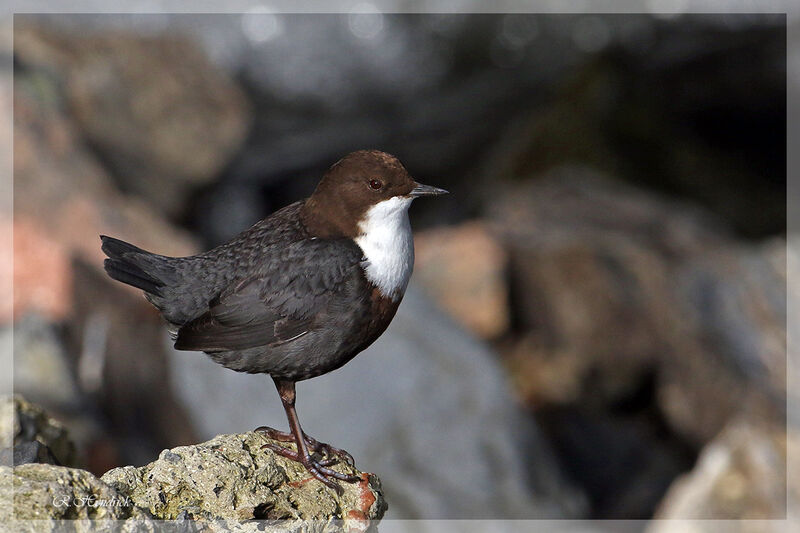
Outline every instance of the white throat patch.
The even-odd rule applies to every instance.
[[[376,204],[369,209],[359,225],[361,233],[355,240],[363,252],[366,260],[363,264],[368,280],[376,286],[385,295],[397,300],[405,290],[412,272],[414,260],[414,250],[411,229],[407,211],[413,198],[394,197]]]

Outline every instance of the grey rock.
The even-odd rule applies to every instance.
[[[52,464],[58,465],[59,462],[48,447],[37,441],[32,442],[24,442],[13,447],[13,449],[5,448],[0,450],[0,465],[5,466],[10,466],[33,463]]]
[[[233,523],[248,520],[282,521],[289,527],[309,521],[324,525],[320,530],[333,529],[337,526],[366,528],[380,520],[386,508],[379,479],[341,463],[331,467],[338,471],[362,476],[360,483],[342,483],[343,495],[339,495],[311,477],[301,465],[261,448],[268,440],[258,433],[251,433],[219,436],[207,442],[163,451],[156,461],[139,468],[128,466],[111,470],[102,476],[103,481],[157,518],[171,521],[180,517],[205,520],[221,520]]]
[[[28,402],[20,396],[0,398],[0,449],[14,449],[15,465],[19,453],[19,460],[23,459],[23,455],[35,454],[27,462],[41,462],[36,460],[43,453],[43,458],[47,457],[47,453],[40,450],[39,446],[33,447],[23,445],[35,444],[45,448],[60,464],[70,465],[75,463],[76,455],[75,445],[69,438],[67,431],[62,423],[52,418],[41,408]]]
[[[673,291],[674,312],[683,327],[675,333],[661,363],[659,405],[672,425],[681,433],[700,442],[708,442],[732,420],[743,415],[753,421],[771,421],[779,426],[786,414],[787,314],[787,241],[781,237],[756,245],[736,245],[708,250],[688,259],[675,271]]]
[[[67,353],[55,326],[36,314],[26,314],[15,320],[13,325],[14,359],[14,390],[36,404],[45,406],[51,411],[75,411],[81,406],[81,394],[67,359]]]
[[[520,410],[491,351],[445,317],[412,285],[388,330],[374,345],[338,371],[298,384],[298,412],[305,431],[319,439],[352,452],[359,467],[380,474],[390,507],[387,518],[493,518],[575,517],[584,512],[584,499],[563,481],[550,452],[531,419]],[[262,425],[285,427],[285,415],[269,377],[240,374],[219,367],[200,352],[172,352],[170,362],[174,389],[201,435],[253,428]]]

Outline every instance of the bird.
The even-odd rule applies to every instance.
[[[294,443],[295,448],[269,443],[263,446],[304,466],[313,477],[339,493],[343,490],[337,481],[356,482],[360,479],[328,468],[340,460],[354,466],[352,455],[304,434],[295,407],[296,383],[337,370],[374,342],[389,326],[405,293],[414,265],[414,249],[408,210],[414,198],[447,194],[446,190],[416,182],[396,156],[377,150],[361,150],[349,153],[328,168],[312,194],[269,215],[224,244],[197,255],[174,257],[155,254],[113,237],[101,235],[105,271],[113,279],[143,290],[145,298],[161,312],[177,350],[202,351],[221,366],[240,372],[270,375],[277,390],[290,425],[288,434],[263,425],[255,430],[280,443]]]

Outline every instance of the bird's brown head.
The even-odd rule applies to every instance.
[[[444,194],[448,191],[417,183],[395,156],[376,150],[360,150],[347,155],[332,165],[326,172],[311,197],[307,200],[303,209],[304,222],[312,235],[320,237],[357,237],[362,231],[360,225],[372,208],[379,204],[392,208],[396,205],[398,209],[405,211],[412,200],[418,196]]]

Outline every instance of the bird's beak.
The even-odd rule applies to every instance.
[[[429,196],[447,194],[449,192],[443,189],[427,185],[420,184],[415,182],[415,186],[409,194],[410,197],[414,198],[422,196]]]

